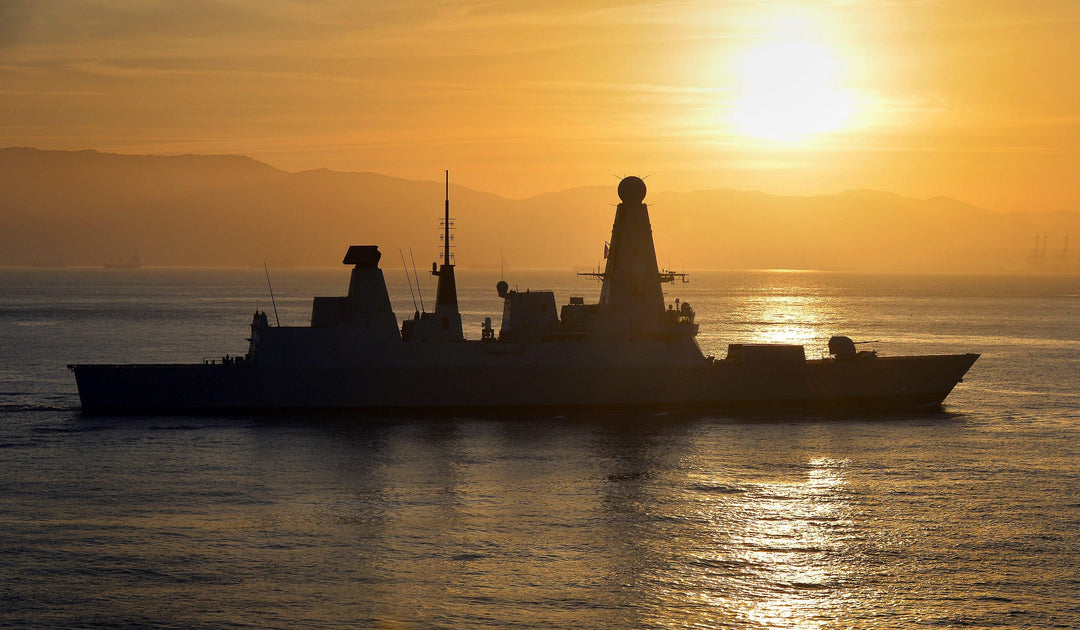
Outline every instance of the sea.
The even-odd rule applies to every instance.
[[[810,357],[822,356],[831,335],[844,334],[883,355],[977,352],[982,355],[939,411],[834,417],[791,413],[561,413],[490,417],[375,417],[345,414],[83,416],[69,364],[92,362],[194,362],[244,353],[251,315],[260,309],[282,325],[307,325],[312,296],[345,294],[348,269],[269,269],[273,300],[262,265],[248,269],[0,269],[0,628],[1080,628],[1080,275],[892,275],[764,270],[690,273],[689,282],[665,285],[666,300],[691,302],[702,330],[697,340],[705,353],[722,358],[731,342],[803,343]],[[595,302],[600,285],[571,271],[458,271],[465,335],[479,339],[484,317],[502,318],[495,285],[503,276],[513,289],[554,289],[559,304],[576,295]],[[431,276],[407,282],[405,271],[387,266],[386,275],[399,319],[433,302]]]

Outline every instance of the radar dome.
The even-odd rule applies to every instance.
[[[618,187],[618,195],[623,202],[633,204],[638,204],[642,202],[646,195],[646,186],[643,180],[635,176],[628,176],[621,180]]]

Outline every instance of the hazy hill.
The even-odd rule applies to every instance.
[[[0,150],[0,266],[62,261],[71,265],[99,265],[109,259],[139,253],[146,265],[241,266],[260,263],[337,266],[349,244],[380,244],[390,268],[398,259],[397,248],[414,248],[418,267],[436,260],[443,195],[442,181],[415,182],[368,173],[347,173],[322,170],[288,173],[243,156],[139,156],[10,148]],[[796,197],[727,190],[672,192],[655,190],[648,197],[660,263],[682,269],[731,268],[807,268],[852,270],[991,271],[1027,270],[1036,234],[1049,234],[1048,266],[1056,264],[1066,234],[1080,240],[1080,214],[1074,212],[999,214],[944,197],[919,200],[873,191],[851,191],[828,196]],[[516,201],[451,185],[451,209],[456,222],[457,262],[464,267],[513,267],[584,268],[598,265],[617,201],[614,179],[610,185],[573,189]]]

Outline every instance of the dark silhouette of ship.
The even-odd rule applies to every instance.
[[[478,340],[466,340],[458,307],[454,264],[451,258],[449,200],[445,208],[442,264],[431,266],[438,283],[434,312],[417,312],[398,328],[375,246],[350,246],[342,263],[353,267],[347,296],[314,298],[310,327],[271,326],[265,312],[255,313],[247,354],[196,364],[72,365],[84,411],[335,409],[378,411],[484,411],[528,408],[661,410],[724,409],[905,410],[939,406],[979,356],[975,354],[885,357],[859,350],[847,336],[830,339],[830,358],[808,360],[801,345],[731,344],[723,360],[704,356],[695,340],[698,329],[692,305],[676,300],[666,307],[661,282],[683,276],[658,268],[642,179],[627,176],[618,186],[619,198],[604,271],[595,273],[603,282],[598,304],[573,297],[558,310],[552,291],[511,290],[504,280],[495,288],[505,304],[498,332],[487,317]]]
[[[127,258],[122,258],[118,259],[112,258],[104,263],[104,269],[140,269],[142,266],[141,258],[136,254],[134,254]]]

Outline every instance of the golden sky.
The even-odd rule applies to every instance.
[[[1073,0],[850,0],[787,2],[761,0],[616,2],[575,0],[489,2],[318,0],[1,0],[0,5],[0,145],[131,153],[235,153],[249,155],[283,169],[361,170],[434,181],[448,168],[458,184],[515,197],[614,181],[612,175],[651,174],[650,185],[670,190],[732,188],[801,195],[868,187],[918,197],[949,195],[996,210],[1080,210],[1080,2]]]

